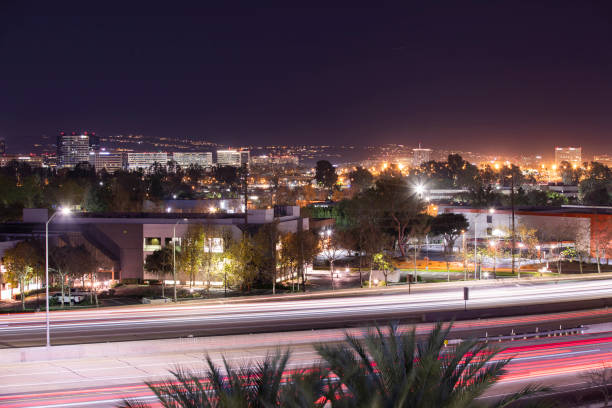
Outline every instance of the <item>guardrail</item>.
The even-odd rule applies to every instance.
[[[555,330],[549,330],[541,332],[537,331],[537,327],[535,332],[523,333],[515,333],[513,329],[509,335],[489,336],[485,333],[485,337],[479,337],[478,341],[487,343],[490,342],[494,342],[513,341],[534,339],[558,337],[584,334],[586,327],[582,326]],[[446,341],[446,345],[452,345],[461,343],[463,339],[450,339]]]

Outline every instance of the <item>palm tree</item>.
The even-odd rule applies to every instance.
[[[316,345],[317,351],[326,362],[331,373],[337,377],[337,381],[329,382],[328,398],[332,407],[407,407],[412,408],[449,407],[458,408],[478,406],[477,399],[501,377],[510,359],[496,359],[498,351],[475,340],[461,342],[454,349],[444,346],[452,325],[443,326],[440,322],[423,342],[417,339],[414,329],[406,333],[401,333],[396,325],[391,324],[386,332],[377,326],[361,340],[347,334],[345,345]],[[498,408],[505,407],[523,397],[544,390],[544,388],[531,386],[494,404]]]
[[[301,408],[321,407],[344,408],[452,408],[479,407],[478,399],[502,376],[509,359],[497,359],[498,351],[479,341],[463,341],[453,348],[444,345],[452,326],[438,323],[425,340],[417,339],[414,329],[403,334],[394,323],[386,329],[376,327],[361,340],[347,334],[345,344],[314,346],[324,361],[313,369],[297,371],[289,375],[287,371],[290,352],[278,350],[253,367],[245,366],[236,370],[223,358],[223,370],[206,357],[207,369],[204,377],[178,367],[170,371],[172,377],[161,383],[147,383],[164,408],[267,408],[278,407]],[[521,391],[494,403],[493,407],[503,408],[523,397],[542,391],[543,387],[529,386]],[[126,401],[121,408],[144,408],[148,406],[137,402]]]
[[[312,393],[316,390],[323,390],[322,376],[316,370],[308,371],[300,371],[292,375],[289,380],[290,385],[285,387],[281,386],[286,380],[287,365],[291,352],[277,350],[275,354],[267,355],[263,362],[256,363],[254,367],[244,366],[237,369],[233,367],[223,357],[223,369],[216,365],[208,355],[206,359],[206,373],[203,379],[198,373],[177,367],[169,371],[172,377],[160,383],[152,382],[146,383],[156,396],[164,408],[263,408],[284,406],[305,408],[317,407],[316,399],[323,395],[322,391]],[[124,401],[121,408],[144,408],[149,406],[137,401]]]

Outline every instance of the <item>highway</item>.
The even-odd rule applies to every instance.
[[[203,368],[202,353],[177,353],[167,355],[156,355],[103,359],[85,359],[30,363],[0,364],[0,407],[9,408],[36,407],[40,408],[71,407],[114,407],[125,398],[135,398],[150,402],[154,401],[152,394],[144,384],[144,380],[157,381],[167,376],[167,370],[177,364],[200,372]],[[591,385],[580,375],[589,370],[595,370],[612,363],[612,338],[609,333],[595,335],[540,339],[536,341],[518,341],[501,344],[505,348],[498,358],[513,358],[505,376],[486,394],[486,398],[494,398],[513,392],[531,383],[538,383],[559,389],[570,390],[582,389]],[[256,346],[223,351],[223,355],[235,365],[258,361],[264,358],[269,349]],[[289,369],[305,368],[318,361],[318,357],[310,344],[293,345]],[[215,362],[221,363],[221,350],[208,351]]]
[[[51,331],[52,345],[169,338],[262,332],[274,332],[291,330],[358,326],[374,321],[385,321],[393,319],[402,319],[407,322],[419,322],[425,313],[449,311],[460,311],[464,310],[463,291],[460,286],[440,292],[420,292],[409,294],[401,292],[385,295],[300,300],[260,301],[248,301],[233,303],[186,303],[156,306],[144,305],[74,311],[55,311],[51,313]],[[479,309],[519,307],[522,313],[530,313],[530,306],[596,299],[612,298],[612,279],[591,281],[563,281],[555,283],[472,288],[467,306],[468,310]],[[0,315],[0,348],[44,345],[44,313]]]

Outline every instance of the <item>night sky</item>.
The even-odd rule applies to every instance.
[[[555,145],[582,145],[587,154],[612,152],[612,2],[568,1],[456,1],[407,2],[412,6],[396,7],[306,8],[254,7],[268,2],[201,2],[191,8],[176,0],[157,7],[146,1],[137,6],[125,6],[130,3],[82,2],[65,9],[50,1],[35,6],[26,1],[0,2],[0,136],[5,138],[10,151],[26,150],[44,134],[55,135],[59,130],[90,129],[102,135],[137,133],[208,140],[225,144],[367,144],[396,143],[413,145],[421,141],[425,146],[505,153],[536,151],[550,156]],[[205,7],[208,3],[225,6]]]

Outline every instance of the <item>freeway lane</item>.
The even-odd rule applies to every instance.
[[[330,327],[342,327],[392,319],[420,320],[422,314],[432,312],[462,310],[464,306],[462,288],[441,292],[346,297],[309,300],[293,300],[270,302],[245,302],[234,304],[168,305],[160,306],[130,306],[113,309],[90,309],[79,311],[60,311],[51,313],[52,344],[67,344],[201,336]],[[489,288],[472,288],[468,308],[493,308],[577,301],[612,297],[612,280],[566,281],[555,284]],[[44,313],[5,315],[0,317],[0,347],[18,347],[42,345],[44,340]]]
[[[177,363],[187,368],[198,370],[203,368],[202,355],[193,353],[100,360],[89,359],[40,364],[0,364],[0,406],[7,408],[30,407],[113,407],[124,398],[142,398],[153,401],[152,395],[142,381],[149,380],[156,381],[165,377],[168,368]],[[589,386],[579,375],[587,370],[596,369],[612,362],[612,338],[608,333],[597,336],[576,336],[553,339],[541,339],[536,342],[520,341],[506,344],[499,358],[513,358],[507,373],[487,395],[489,399],[518,390],[530,383],[539,383],[559,389],[577,389]],[[289,369],[308,367],[319,360],[311,345],[293,346]],[[267,348],[254,347],[234,350],[223,353],[234,365],[264,359]],[[219,351],[210,354],[214,361],[221,364],[221,355]]]

